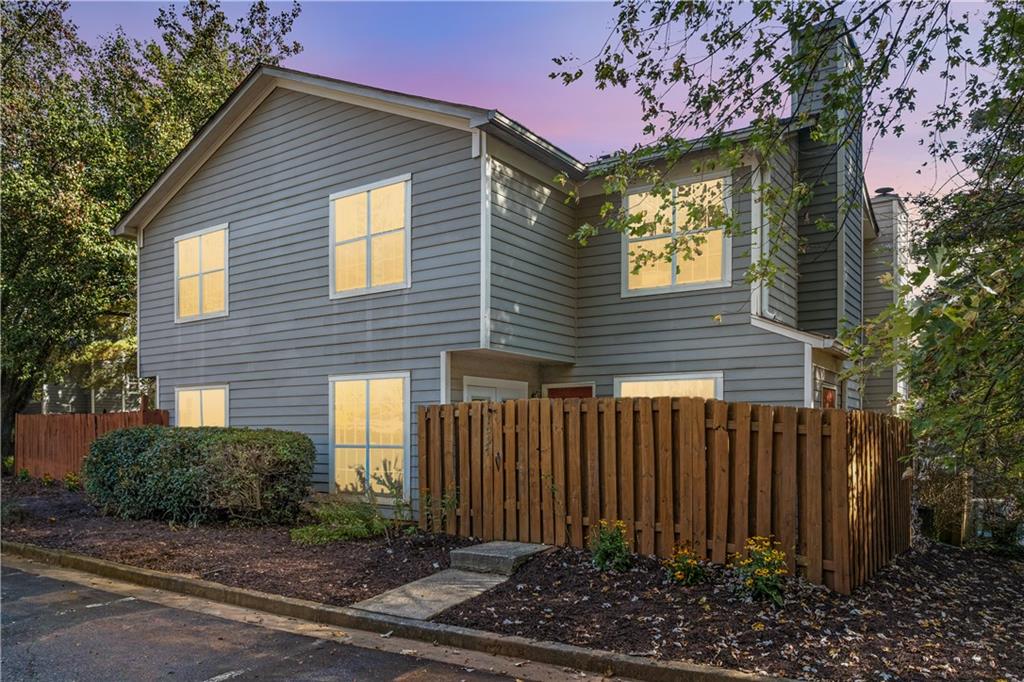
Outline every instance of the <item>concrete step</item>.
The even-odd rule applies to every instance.
[[[375,596],[352,605],[352,607],[372,612],[420,620],[426,620],[446,609],[464,601],[470,599],[507,580],[505,576],[448,569]]]
[[[509,576],[520,566],[532,557],[548,549],[548,545],[505,541],[493,541],[450,551],[451,567],[460,570]]]

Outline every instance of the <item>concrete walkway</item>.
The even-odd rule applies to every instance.
[[[426,620],[451,607],[473,598],[506,581],[515,570],[530,558],[548,549],[545,545],[510,542],[490,542],[451,551],[451,568],[356,603],[352,607],[372,612],[421,620]]]
[[[379,613],[422,620],[426,620],[450,607],[477,596],[507,580],[507,576],[448,569],[418,580],[401,586],[352,605],[353,608]]]

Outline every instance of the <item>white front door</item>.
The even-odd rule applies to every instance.
[[[520,381],[480,377],[463,376],[463,401],[502,401],[529,398],[528,382]]]

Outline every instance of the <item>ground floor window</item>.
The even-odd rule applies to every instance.
[[[614,381],[615,397],[698,397],[708,399],[723,399],[723,376],[721,372],[707,372],[670,375],[655,375],[616,377]]]
[[[224,427],[228,425],[228,386],[223,384],[218,386],[184,387],[177,388],[175,392],[175,403],[176,425],[180,427],[192,427],[211,426]]]
[[[330,378],[331,442],[332,466],[335,488],[338,492],[361,493],[369,488],[376,495],[391,496],[397,493],[404,496],[404,473],[409,431],[409,376],[405,373],[334,377]]]

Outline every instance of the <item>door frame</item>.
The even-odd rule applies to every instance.
[[[596,386],[596,381],[577,381],[579,382],[547,383],[542,385],[542,397],[548,398],[548,390],[552,388],[567,388],[588,387],[592,389],[592,397],[597,397]]]
[[[523,398],[529,398],[529,383],[526,381],[464,375],[462,378],[463,390],[463,394],[462,398],[464,402],[470,402],[468,387],[470,385],[486,387],[497,389],[504,389],[521,390],[523,394]]]

